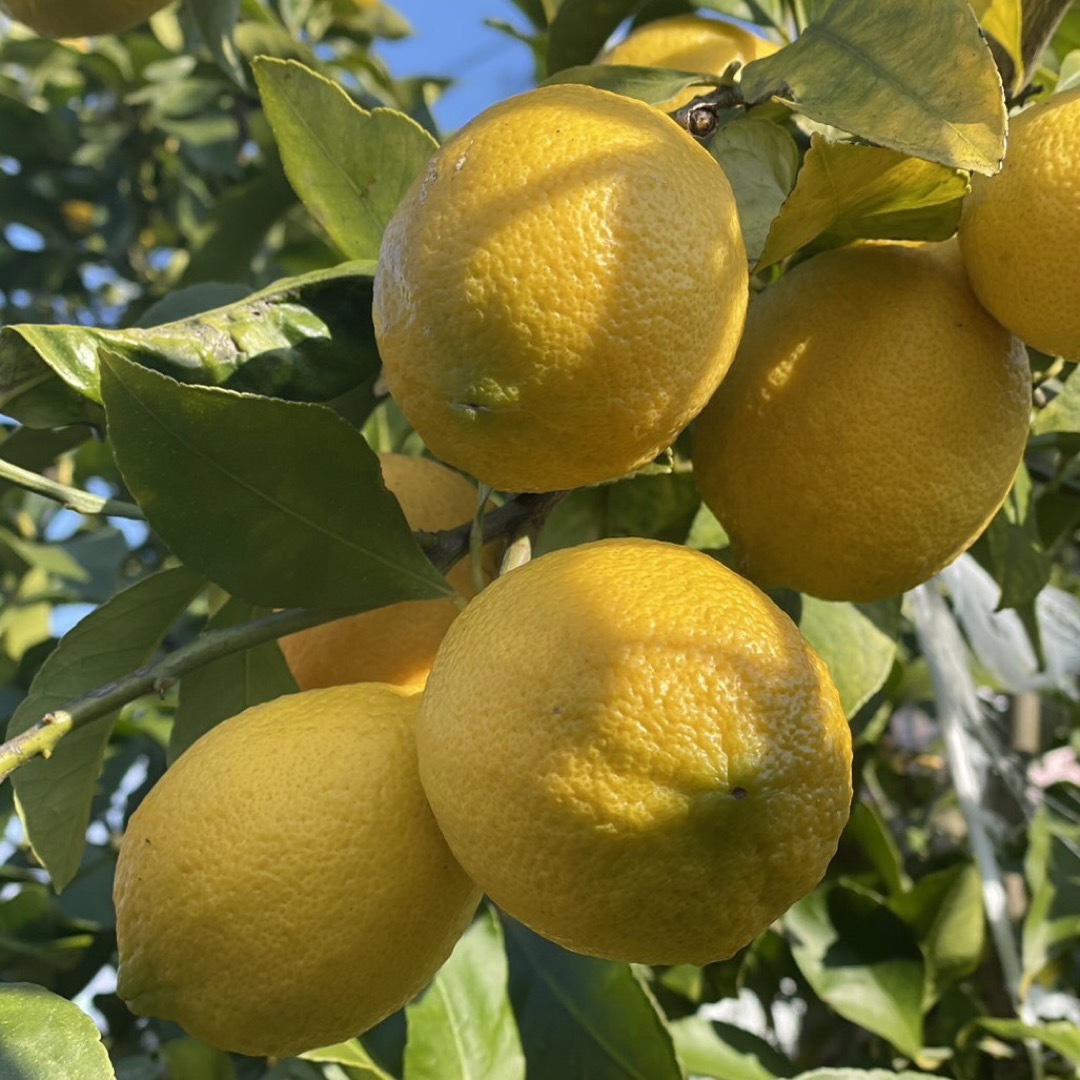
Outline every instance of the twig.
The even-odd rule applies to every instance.
[[[0,479],[58,502],[66,508],[87,515],[104,515],[139,520],[143,520],[144,516],[138,506],[121,500],[108,499],[58,482],[4,460],[0,458]]]
[[[163,693],[181,676],[208,663],[292,633],[354,614],[356,608],[315,610],[287,609],[238,626],[205,632],[185,646],[113,683],[90,691],[57,710],[46,714],[27,730],[0,745],[0,783],[24,763],[36,757],[48,758],[57,744],[69,733],[107,715],[150,692]],[[518,496],[483,517],[482,540],[484,544],[500,536],[515,537],[524,531],[535,530],[564,496],[564,492]],[[417,535],[430,561],[443,574],[469,552],[472,522],[457,529]]]

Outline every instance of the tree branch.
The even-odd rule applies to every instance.
[[[87,515],[104,515],[139,520],[143,520],[144,516],[138,506],[121,500],[107,499],[58,482],[4,460],[0,458],[0,479],[58,502],[66,508]]]
[[[179,677],[210,662],[308,628],[355,614],[357,609],[291,609],[279,611],[243,625],[205,632],[188,644],[121,679],[80,696],[62,708],[45,714],[37,723],[0,746],[0,783],[24,763],[36,757],[48,758],[62,738],[70,732],[102,718],[148,693],[164,693]],[[518,496],[483,517],[482,538],[483,544],[504,536],[511,544],[518,536],[534,532],[564,496],[565,492]],[[474,526],[472,522],[450,531],[416,534],[429,559],[443,574],[468,553]]]

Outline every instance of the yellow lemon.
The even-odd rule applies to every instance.
[[[300,690],[360,682],[385,682],[411,689],[422,689],[440,641],[459,610],[452,600],[406,601],[328,623],[283,638],[278,642]],[[431,459],[399,454],[382,454],[379,459],[386,487],[397,497],[411,529],[430,532],[452,529],[472,520],[476,507],[476,487],[464,476]],[[447,578],[461,596],[469,599],[474,593],[470,562],[466,558],[450,569]],[[488,581],[496,574],[500,548],[496,543],[485,548],[483,570]]]
[[[144,21],[167,4],[170,0],[0,0],[0,10],[29,27],[39,35],[52,38],[78,37],[122,32]]]
[[[672,69],[721,76],[733,61],[743,65],[777,51],[778,46],[737,25],[696,15],[679,15],[651,21],[633,30],[627,37],[600,57],[599,63],[610,65],[629,65]],[[673,112],[705,90],[690,88],[663,106]]]
[[[613,959],[654,964],[705,964],[734,954],[819,881],[835,849],[851,800],[851,740],[843,710],[824,664],[789,619],[761,591],[701,552],[656,541],[619,538],[556,551],[503,575],[475,599],[450,629],[436,658],[416,726],[421,779],[443,832],[459,861],[498,905],[534,930],[572,950]]]
[[[1025,447],[1030,412],[1030,370],[1024,345],[988,315],[971,293],[955,241],[944,245],[863,244],[818,255],[794,268],[754,299],[736,362],[696,426],[692,459],[698,488],[729,534],[738,569],[766,588],[785,586],[831,600],[873,601],[899,593],[928,579],[974,542],[1001,504],[1012,483]]]
[[[178,759],[131,817],[120,848],[114,891],[119,955],[118,993],[136,1014],[175,1021],[195,1037],[224,1050],[253,1055],[287,1056],[357,1035],[400,1007],[430,981],[471,919],[481,895],[453,858],[434,821],[417,776],[413,725],[420,698],[384,684],[365,684],[292,694],[249,709],[209,731]]]
[[[524,93],[488,109],[444,143],[399,206],[384,234],[374,286],[375,329],[389,390],[434,455],[501,490],[539,491],[569,488],[625,475],[662,452],[702,407],[730,364],[744,320],[748,285],[746,260],[731,187],[714,159],[667,116],[640,102],[586,86],[558,84]]]
[[[972,286],[981,303],[1008,329],[1041,351],[1080,361],[1080,112],[1080,88],[1055,95],[1010,119],[1003,170],[994,177],[973,176],[971,193],[964,202],[959,237]]]

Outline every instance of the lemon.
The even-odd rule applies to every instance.
[[[748,285],[747,265],[731,187],[714,159],[675,123],[649,105],[587,86],[555,85],[526,92],[488,109],[444,143],[398,207],[384,234],[374,286],[375,329],[389,390],[434,455],[500,490],[553,491],[616,478],[648,462],[669,445],[705,403],[731,362],[744,319]]]
[[[874,601],[899,593],[929,579],[975,541],[1006,497],[1024,452],[1030,413],[1030,370],[1024,345],[988,315],[971,293],[955,241],[942,245],[865,244],[823,253],[789,271],[754,300],[736,362],[696,426],[692,460],[699,491],[730,535],[736,568],[766,588],[784,586],[830,600]]]
[[[328,623],[283,638],[278,642],[300,690],[359,682],[380,681],[412,689],[422,689],[439,643],[459,610],[451,599],[403,602]],[[432,532],[458,527],[470,521],[476,512],[476,487],[464,476],[431,459],[399,454],[382,454],[379,461],[386,486],[397,497],[411,529]],[[461,596],[469,599],[474,593],[470,562],[466,558],[450,569],[447,578]],[[483,574],[488,581],[495,575],[501,547],[494,543],[484,550]]]
[[[610,65],[628,65],[663,68],[721,76],[733,61],[743,65],[777,51],[776,45],[737,25],[692,14],[668,17],[649,22],[633,30],[628,37],[601,56],[598,63]],[[705,90],[689,88],[664,105],[670,112],[680,107]]]
[[[389,685],[363,684],[285,696],[247,710],[208,732],[180,757],[132,815],[121,844],[114,891],[119,955],[118,993],[136,1014],[175,1021],[192,1035],[220,1049],[258,1056],[287,1056],[352,1037],[397,1009],[428,983],[470,920],[480,896],[440,837],[417,776],[413,725],[419,699]]]
[[[1080,88],[1054,95],[1010,119],[1004,167],[995,177],[972,176],[972,189],[964,204],[959,237],[972,286],[980,301],[1003,325],[1031,345],[1047,353],[1080,361],[1080,162]]]
[[[170,0],[0,0],[0,10],[35,31],[39,35],[52,38],[76,37],[122,32],[144,21],[167,4]]]
[[[850,810],[850,731],[828,671],[788,617],[756,588],[701,552],[657,541],[618,538],[549,553],[500,577],[473,601],[449,631],[435,660],[416,725],[421,779],[441,828],[459,861],[499,906],[541,934],[578,953],[655,964],[705,964],[732,955],[821,879]]]

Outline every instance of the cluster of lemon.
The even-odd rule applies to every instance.
[[[543,492],[616,479],[653,460],[696,418],[693,463],[703,497],[730,533],[739,574],[699,551],[643,539],[607,540],[552,553],[496,578],[458,614],[447,602],[397,605],[282,642],[303,692],[256,707],[220,725],[184,754],[131,818],[116,871],[120,993],[136,1012],[175,1020],[213,1045],[253,1054],[286,1055],[361,1032],[403,1004],[434,975],[484,894],[537,932],[581,953],[651,964],[706,963],[732,955],[818,882],[835,850],[851,800],[851,734],[828,671],[792,623],[749,578],[834,599],[875,600],[925,581],[973,541],[1002,502],[1020,462],[1029,420],[1029,368],[1022,341],[1071,356],[1080,352],[1076,275],[1047,278],[1018,264],[1049,246],[1063,202],[1074,214],[1080,96],[1064,94],[1014,120],[1004,173],[974,188],[964,218],[960,245],[865,244],[816,256],[790,270],[748,304],[748,272],[732,190],[713,157],[658,109],[586,86],[542,87],[491,108],[443,144],[406,197],[384,235],[373,308],[388,387],[433,454],[497,489]],[[385,456],[383,471],[415,528],[453,527],[471,518],[476,491],[461,475],[431,461]]]

